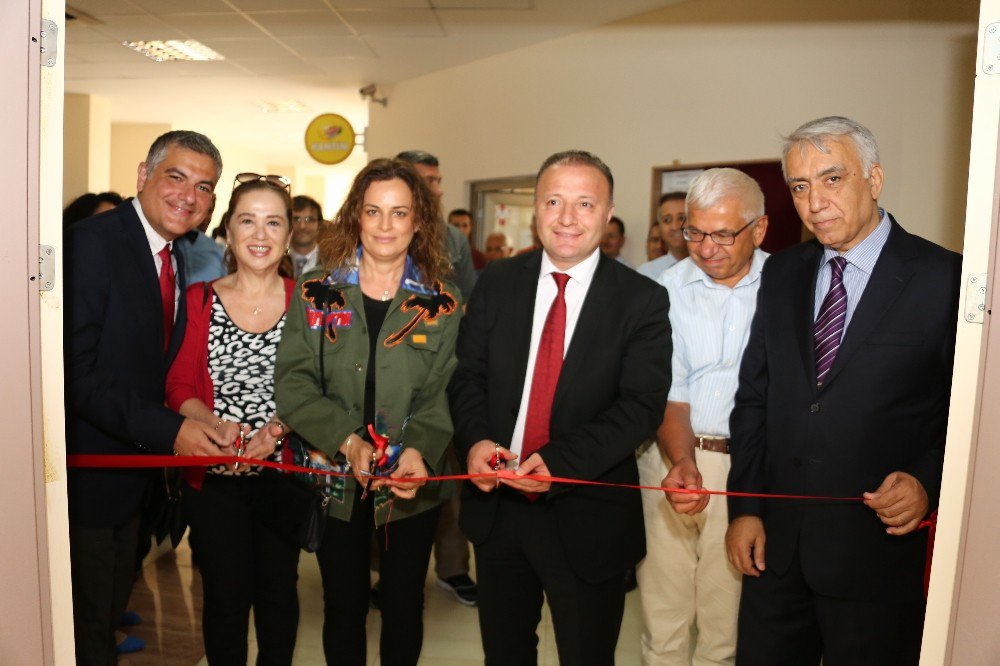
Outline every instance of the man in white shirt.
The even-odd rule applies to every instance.
[[[639,463],[641,484],[677,488],[724,490],[730,465],[728,451],[729,419],[734,403],[741,357],[747,342],[766,253],[759,249],[767,228],[763,192],[754,180],[742,172],[729,168],[706,170],[693,181],[687,198],[684,234],[690,254],[659,278],[670,294],[673,347],[672,371],[673,379],[663,422],[657,433],[657,444],[643,453]],[[648,665],[718,665],[734,663],[741,576],[728,561],[724,542],[728,521],[726,501],[706,496],[643,490],[643,500],[648,554],[637,570],[646,629],[642,637],[643,662]]]
[[[470,474],[490,475],[496,469],[516,469],[516,478],[482,477],[464,485],[460,523],[476,550],[480,622],[486,663],[535,664],[543,594],[548,601],[561,664],[612,664],[624,607],[626,569],[636,564],[645,553],[640,499],[633,490],[593,486],[572,486],[533,479],[529,474],[620,484],[638,483],[634,450],[660,424],[669,386],[670,339],[666,290],[602,254],[598,248],[613,211],[613,181],[609,167],[584,151],[566,151],[547,158],[536,177],[535,214],[542,249],[486,265],[466,310],[457,347],[458,364],[449,391],[456,447]]]
[[[688,256],[688,249],[681,232],[686,220],[684,192],[675,191],[663,194],[659,199],[657,217],[666,253],[659,257],[640,265],[636,269],[639,273],[658,281],[661,274],[681,260]]]
[[[324,221],[320,204],[311,197],[304,195],[298,195],[292,198],[292,237],[289,252],[296,279],[318,265],[318,249],[317,240],[320,228]]]

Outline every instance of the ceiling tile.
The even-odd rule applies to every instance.
[[[130,0],[135,4],[153,14],[158,15],[180,13],[210,13],[229,12],[233,9],[226,3],[221,0],[170,0],[166,2],[162,0]]]
[[[534,9],[535,0],[429,0],[435,8],[454,9],[504,10],[527,10]]]
[[[145,15],[141,16],[106,16],[101,18],[102,23],[91,27],[97,31],[103,33],[119,41],[183,39],[187,37],[178,30],[154,17]]]
[[[277,41],[262,35],[259,39],[213,39],[206,42],[208,46],[228,59],[258,58],[269,57],[288,57],[292,54]]]
[[[318,69],[297,58],[290,57],[286,58],[244,59],[235,62],[244,67],[258,76],[293,76],[314,75],[318,74]]]
[[[67,45],[90,43],[107,43],[110,38],[106,35],[86,25],[74,21],[68,22],[65,32]]]
[[[77,44],[68,46],[67,51],[80,58],[82,62],[93,63],[115,64],[119,63],[126,64],[133,64],[147,58],[143,55],[121,44],[103,43],[105,44]]]
[[[431,0],[331,0],[331,3],[337,10],[350,9],[431,9]]]
[[[162,18],[177,29],[200,41],[205,42],[218,38],[237,38],[262,37],[266,36],[240,14],[175,14]]]
[[[345,36],[350,34],[348,27],[331,11],[286,12],[258,12],[247,14],[270,32],[279,37],[316,37]]]
[[[298,54],[311,60],[318,58],[374,58],[375,54],[364,40],[353,36],[344,37],[313,37],[289,38],[288,43]]]
[[[233,5],[235,5],[239,10],[248,12],[255,11],[276,11],[299,10],[328,11],[329,7],[323,0],[280,0],[280,3],[273,0],[231,0]]]
[[[147,12],[134,3],[127,0],[70,0],[66,4],[65,9],[67,13],[74,14],[74,10],[78,10],[95,17],[99,16],[120,15],[145,15]]]
[[[346,10],[342,12],[344,19],[363,36],[398,37],[445,37],[445,33],[433,10],[410,9],[408,10]]]

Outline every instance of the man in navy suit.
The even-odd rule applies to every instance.
[[[783,170],[799,215],[816,239],[772,256],[763,268],[757,308],[743,360],[731,424],[729,491],[863,498],[863,502],[729,498],[728,555],[744,576],[738,626],[737,664],[853,666],[918,663],[924,611],[923,578],[928,534],[917,526],[938,504],[949,403],[961,267],[960,256],[907,232],[877,204],[884,180],[875,138],[867,128],[848,118],[827,117],[803,125],[785,141]]]
[[[137,196],[110,211],[73,225],[66,234],[65,386],[67,451],[76,454],[140,454],[219,455],[222,443],[212,428],[178,415],[164,406],[165,374],[183,338],[185,323],[183,258],[171,248],[174,240],[199,225],[210,209],[222,167],[220,153],[208,138],[191,131],[172,131],[156,139],[138,170]],[[71,556],[77,664],[115,664],[114,631],[127,603],[133,582],[140,513],[155,475],[151,470],[103,469],[69,469],[68,474]]]
[[[667,290],[598,251],[614,209],[611,171],[599,158],[582,151],[566,151],[547,158],[536,177],[535,214],[542,249],[488,264],[481,275],[463,318],[457,351],[458,364],[449,389],[457,450],[471,474],[489,474],[500,455],[502,468],[516,469],[517,479],[480,478],[463,488],[460,525],[476,549],[480,625],[487,664],[534,664],[537,660],[537,630],[544,592],[550,606],[559,659],[563,664],[612,664],[624,608],[625,572],[646,554],[641,504],[638,492],[621,488],[551,485],[526,475],[535,474],[620,484],[638,484],[635,450],[660,424],[670,382],[671,345]]]

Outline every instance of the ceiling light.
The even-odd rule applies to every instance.
[[[306,111],[307,107],[302,102],[292,99],[273,100],[258,100],[253,103],[261,113],[297,113]]]
[[[206,46],[194,40],[153,40],[149,41],[128,41],[122,42],[123,45],[158,62],[178,60],[189,61],[202,61],[225,60],[225,57]]]

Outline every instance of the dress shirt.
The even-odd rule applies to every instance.
[[[856,308],[866,287],[872,272],[889,235],[891,224],[884,210],[880,209],[880,222],[872,232],[860,243],[842,255],[847,261],[842,279],[847,293],[847,308],[843,331],[846,332]],[[830,259],[840,254],[835,250],[825,246],[823,258],[817,278],[814,305],[814,321],[818,318],[821,305],[830,287],[831,277]]]
[[[542,252],[541,267],[536,291],[529,352],[520,406],[509,449],[518,456],[522,447],[531,388],[533,371],[546,318],[553,302],[558,293],[557,284],[550,274],[562,271],[570,276],[565,292],[566,310],[566,323],[563,356],[569,347],[585,298],[590,286],[600,258],[600,250],[595,250],[591,255],[568,270],[563,271],[556,268],[549,258],[546,252]]]
[[[171,243],[154,230],[143,213],[139,199],[133,198],[132,203],[141,222],[151,251],[157,277],[161,274],[162,262],[158,252]],[[171,254],[171,263],[175,277],[174,304],[174,319],[176,322],[180,292],[182,287],[180,277],[177,270],[176,248],[174,247]]]
[[[761,270],[769,253],[756,249],[748,272],[733,289],[717,283],[701,270],[689,256],[661,276],[660,283],[667,288],[670,298],[670,318],[673,346],[672,381],[667,400],[689,404],[691,409],[691,425],[696,434],[728,438],[730,417],[738,384],[740,362],[749,337],[750,326],[755,310]]]
[[[289,253],[295,273],[295,278],[297,278],[302,274],[317,266],[318,260],[318,245],[315,245],[311,251],[305,254],[299,254],[294,249],[290,249]],[[299,259],[306,259],[303,269],[300,271],[296,270]]]
[[[678,259],[668,252],[658,258],[644,263],[638,266],[635,270],[645,276],[658,281],[662,273],[678,263]]]

